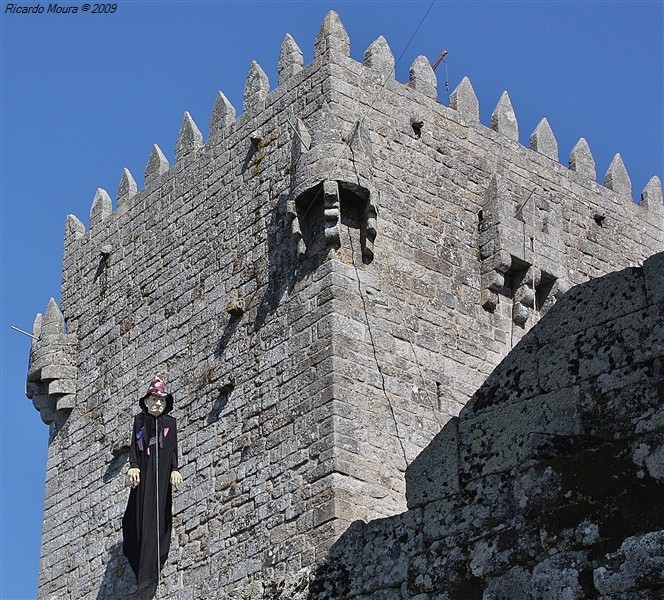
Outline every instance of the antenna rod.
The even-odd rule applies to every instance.
[[[11,329],[30,337],[34,339],[39,339],[38,337],[31,334],[25,331],[14,326],[11,326]]]
[[[515,214],[516,218],[523,210],[530,199],[534,193],[535,189],[533,189],[525,200],[518,208]]]
[[[293,130],[295,134],[296,134],[300,141],[306,149],[307,151],[310,149],[301,136],[295,127],[290,120],[290,119],[288,115],[286,115],[286,119],[288,123]]]
[[[436,71],[436,69],[439,65],[441,61],[443,61],[448,52],[447,50],[443,50],[441,54],[432,66],[432,70]]]

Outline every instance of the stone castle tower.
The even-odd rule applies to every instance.
[[[383,518],[406,510],[405,469],[464,405],[517,342],[573,286],[643,261],[664,248],[664,213],[660,180],[654,176],[635,205],[629,177],[618,154],[599,185],[591,152],[583,137],[573,149],[566,167],[559,162],[557,139],[544,118],[524,148],[518,141],[518,124],[507,93],[500,98],[488,127],[479,122],[478,101],[468,78],[452,94],[449,108],[437,102],[437,79],[425,57],[415,59],[406,86],[394,79],[394,57],[382,36],[365,51],[363,64],[349,58],[350,41],[336,13],[328,13],[315,40],[314,60],[306,66],[295,40],[286,35],[279,58],[279,83],[273,90],[259,64],[251,63],[241,117],[220,91],[213,109],[207,142],[188,113],[184,115],[172,165],[156,145],[151,150],[141,191],[126,168],[121,176],[115,209],[107,191],[96,190],[88,229],[72,214],[66,220],[60,309],[53,300],[35,323],[26,391],[50,429],[40,580],[41,598],[130,598],[135,586],[121,550],[120,520],[126,503],[125,475],[132,417],[151,374],[167,372],[178,418],[183,487],[174,498],[174,537],[159,596],[165,598],[262,597],[256,589],[294,598],[291,586],[306,578],[353,521]]]

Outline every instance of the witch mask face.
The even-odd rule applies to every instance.
[[[152,395],[148,395],[144,400],[145,405],[149,414],[156,417],[160,416],[163,412],[165,408],[165,400],[161,398]]]

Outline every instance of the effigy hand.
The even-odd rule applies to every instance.
[[[171,485],[176,489],[182,484],[183,479],[181,475],[178,471],[173,471],[171,472],[170,481]]]
[[[127,475],[128,484],[133,488],[137,487],[140,482],[140,469],[136,468],[129,468]]]

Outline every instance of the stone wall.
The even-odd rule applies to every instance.
[[[273,91],[259,64],[250,65],[240,117],[221,92],[213,109],[207,141],[185,112],[172,166],[157,146],[151,150],[141,191],[127,169],[122,174],[115,207],[107,191],[96,191],[87,228],[71,214],[66,221],[61,310],[54,303],[36,320],[27,391],[50,430],[40,582],[41,597],[126,597],[135,589],[121,550],[120,520],[128,493],[124,479],[132,416],[153,372],[166,373],[176,400],[184,488],[174,498],[175,535],[161,590],[162,598],[201,598],[242,592],[249,583],[265,590],[294,572],[316,566],[351,522],[393,515],[405,510],[405,468],[461,408],[522,335],[573,285],[643,260],[664,247],[661,182],[654,176],[636,205],[619,155],[599,185],[590,151],[582,140],[572,152],[569,168],[558,163],[556,139],[544,120],[532,135],[530,149],[518,144],[518,124],[506,94],[500,99],[489,128],[478,122],[478,101],[467,78],[453,94],[450,108],[436,102],[436,76],[423,56],[414,61],[408,86],[393,79],[394,58],[384,38],[370,45],[362,64],[349,57],[350,41],[337,15],[328,14],[315,41],[313,62],[305,66],[295,40],[287,35],[279,59],[279,83]]]
[[[664,252],[647,260],[642,268],[630,268],[575,287],[523,339],[491,375],[456,419],[451,420],[406,471],[409,511],[387,519],[354,523],[334,546],[312,585],[312,598],[447,600],[491,600],[514,598],[585,600],[656,599],[664,592]]]

